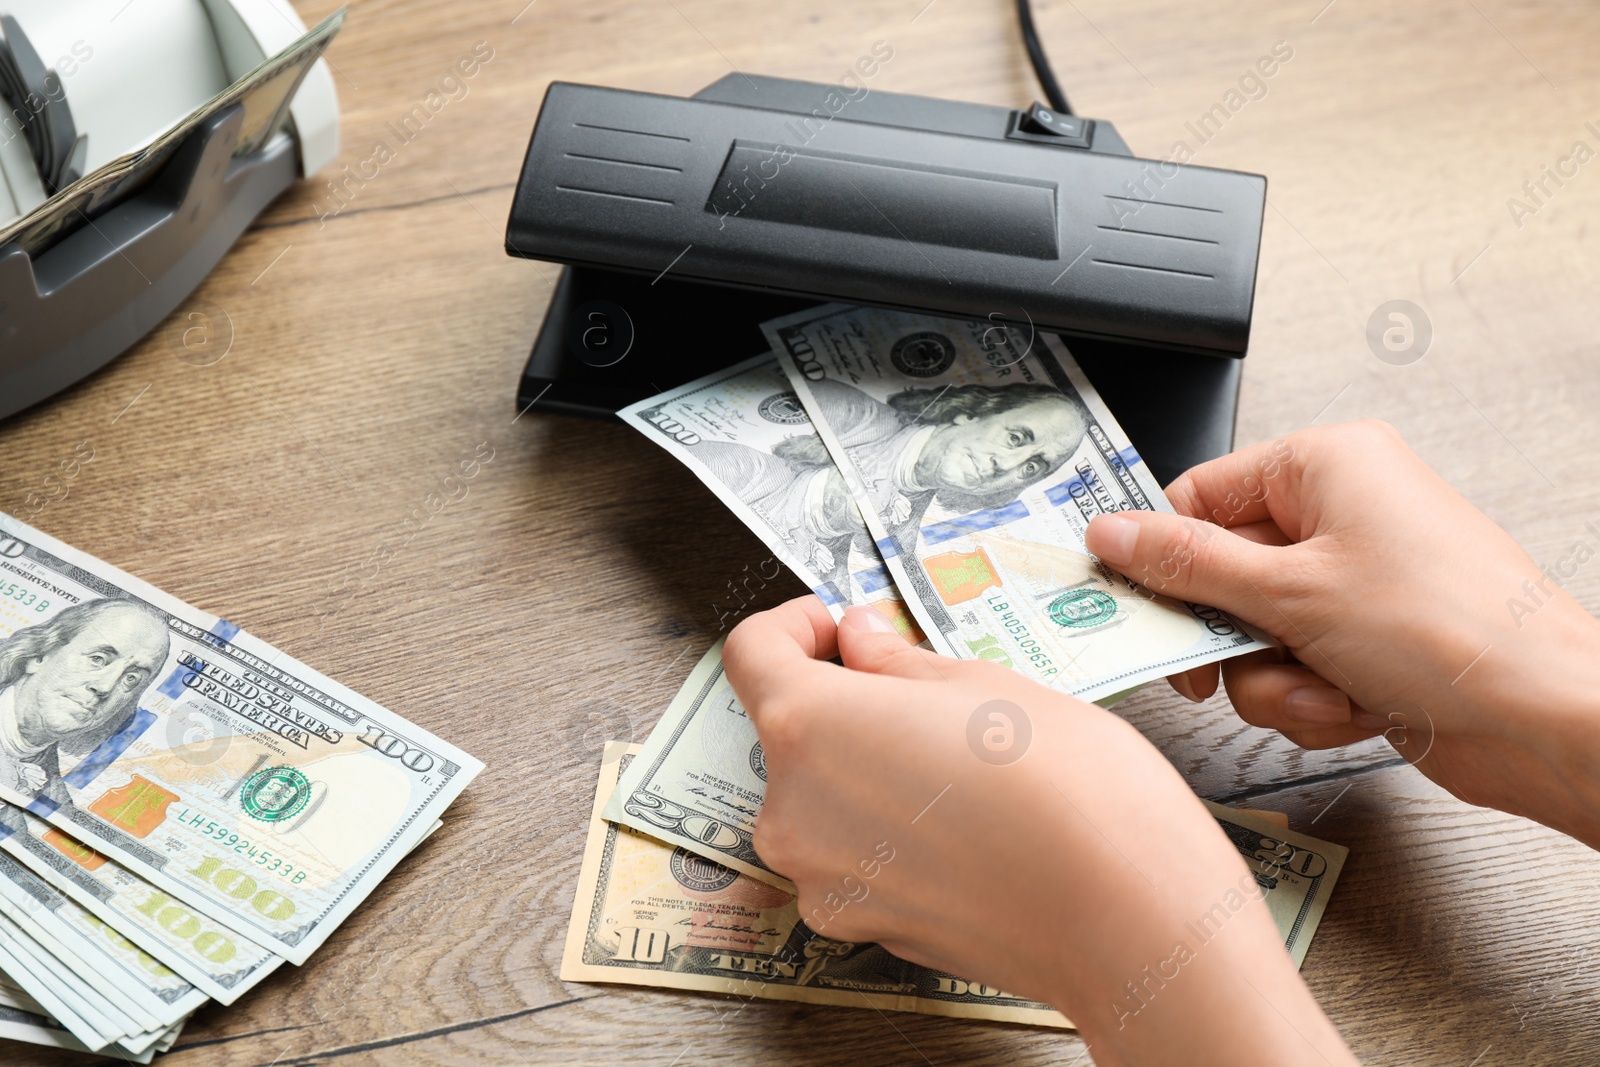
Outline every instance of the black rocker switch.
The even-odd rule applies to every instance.
[[[1035,101],[1027,110],[1014,113],[1008,138],[1087,149],[1090,145],[1094,124],[1092,120],[1055,111]]]

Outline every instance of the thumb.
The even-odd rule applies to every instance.
[[[870,673],[920,679],[937,680],[946,678],[949,672],[940,666],[953,666],[954,662],[912,645],[881,612],[870,606],[852,606],[846,610],[837,630],[840,657],[846,668]]]
[[[1262,589],[1273,584],[1271,577],[1286,561],[1278,556],[1285,548],[1259,544],[1217,525],[1167,512],[1129,511],[1095,517],[1086,531],[1086,546],[1105,563],[1152,592],[1180,600],[1216,607],[1257,624],[1267,604]]]

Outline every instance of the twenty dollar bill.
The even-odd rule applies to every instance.
[[[752,836],[764,795],[767,769],[757,731],[725,678],[722,661],[723,642],[719,640],[700,660],[610,794],[602,817],[631,827],[774,886],[794,892],[794,884],[769,869],[754,850]]]

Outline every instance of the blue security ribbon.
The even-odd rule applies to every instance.
[[[182,693],[185,687],[185,679],[195,672],[191,667],[180,665],[158,686],[157,692],[171,699],[177,699]],[[240,631],[239,627],[224,619],[219,619],[208,632],[225,645]]]
[[[157,715],[142,708],[135,711],[112,736],[103,741],[70,772],[63,778],[68,785],[78,789],[85,788],[111,764],[125,752],[127,748],[157,720]]]

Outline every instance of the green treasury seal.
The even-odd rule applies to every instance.
[[[1105,593],[1094,589],[1081,588],[1068,591],[1055,598],[1048,607],[1048,614],[1052,621],[1065,628],[1082,629],[1092,628],[1108,621],[1117,613],[1116,599]]]
[[[240,790],[240,803],[247,814],[261,821],[275,822],[290,818],[299,813],[311,799],[312,787],[308,778],[298,769],[288,766],[265,767],[250,776]]]

